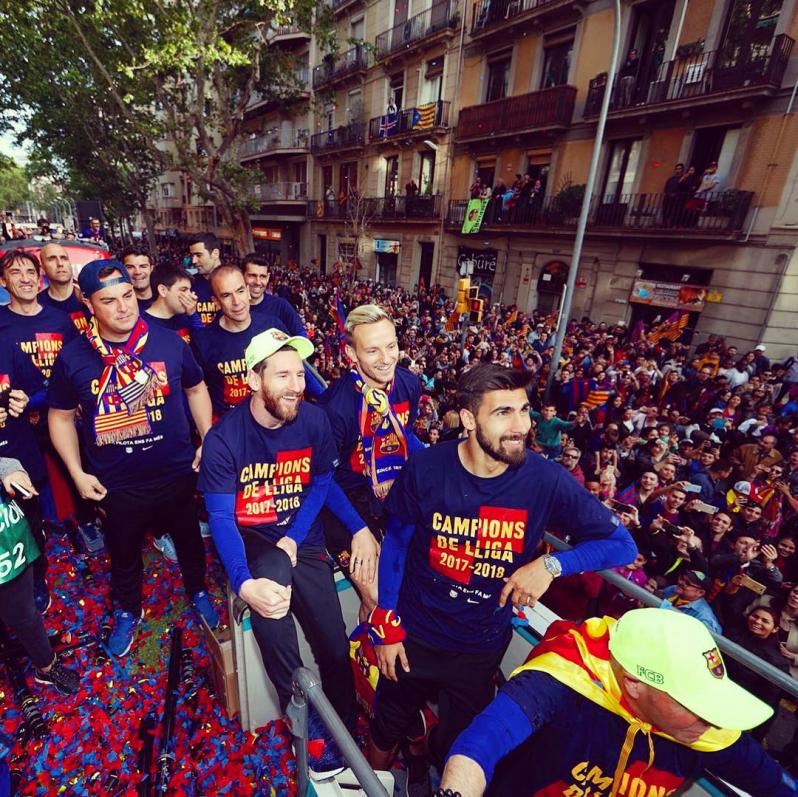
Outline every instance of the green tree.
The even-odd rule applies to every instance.
[[[7,159],[0,162],[0,211],[13,209],[30,198],[28,177],[25,170]]]
[[[249,0],[181,0],[172,4],[154,0],[41,0],[27,3],[0,0],[0,75],[0,101],[4,106],[27,109],[26,136],[39,141],[39,149],[62,158],[70,171],[92,171],[91,158],[107,158],[124,176],[139,177],[146,185],[152,164],[157,172],[173,169],[186,173],[201,196],[214,204],[221,220],[230,228],[239,253],[252,249],[252,236],[248,213],[255,174],[238,165],[237,148],[248,107],[254,99],[290,100],[299,93],[290,56],[269,45],[269,27],[293,22],[308,30],[316,23],[323,37],[329,28],[327,12],[317,13],[315,0]],[[54,146],[53,137],[92,139],[74,117],[82,114],[90,120],[99,148],[86,160],[64,155],[64,145]],[[59,107],[58,124],[53,124],[53,103],[72,106],[72,117]],[[144,153],[151,163],[140,163]]]

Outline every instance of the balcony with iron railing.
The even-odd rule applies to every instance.
[[[325,0],[326,3],[331,10],[336,15],[344,10],[361,2],[361,0]]]
[[[286,77],[286,80],[275,86],[276,91],[270,96],[265,96],[259,92],[253,92],[247,107],[247,112],[264,109],[282,102],[303,98],[310,93],[310,70],[307,65],[296,66]]]
[[[321,154],[333,151],[361,147],[365,145],[365,126],[363,122],[354,122],[347,125],[314,134],[311,138],[311,153],[316,154]]]
[[[399,110],[395,113],[372,118],[369,122],[369,141],[390,140],[398,136],[429,135],[432,131],[442,128],[448,128],[450,103],[446,101],[439,101],[412,108]]]
[[[275,128],[259,136],[247,139],[240,145],[240,161],[292,151],[299,152],[308,151],[310,144],[310,131],[304,128],[288,129]]]
[[[727,239],[739,236],[753,200],[753,191],[726,190],[697,197],[686,194],[643,193],[610,195],[594,195],[591,199],[588,217],[588,231],[597,234],[684,236]],[[572,192],[565,196],[518,198],[505,201],[498,197],[488,200],[480,229],[504,229],[515,232],[530,230],[570,233],[576,227],[581,208],[581,198]],[[446,220],[447,227],[457,230],[462,228],[469,200],[450,200]]]
[[[465,108],[460,111],[457,126],[457,139],[461,141],[499,137],[531,130],[550,130],[567,128],[571,123],[577,88],[567,85],[562,85],[522,95],[513,96]]]
[[[347,221],[351,219],[371,219],[389,222],[418,222],[440,220],[442,200],[441,194],[424,194],[411,196],[363,197],[341,197],[313,201],[309,203],[309,214],[321,220]]]
[[[548,21],[561,21],[570,17],[576,19],[586,3],[575,0],[479,0],[473,5],[470,29],[471,39],[480,39],[502,31],[529,23],[539,25]]]
[[[281,41],[310,39],[311,35],[310,32],[302,29],[297,24],[290,24],[267,28],[266,40],[271,43]]]
[[[307,184],[304,182],[275,182],[273,183],[264,183],[255,185],[253,191],[254,198],[262,202],[283,201],[307,201]]]
[[[771,94],[780,87],[795,40],[784,34],[774,37],[771,47],[750,49],[743,52],[734,52],[727,48],[715,51],[697,51],[662,63],[651,71],[650,75],[618,75],[613,82],[609,110],[617,115],[647,112],[660,105],[662,111],[681,106],[694,108],[698,102],[736,102],[743,98]],[[584,113],[585,117],[598,116],[607,85],[606,75],[600,75],[590,81]]]
[[[317,89],[332,84],[363,72],[368,68],[368,51],[364,45],[356,45],[342,54],[334,54],[330,53],[325,56],[322,63],[313,68],[313,88]]]
[[[436,39],[459,25],[459,7],[458,0],[438,0],[427,9],[394,26],[376,37],[375,44],[376,58],[381,59],[414,49],[416,45],[435,37]]]

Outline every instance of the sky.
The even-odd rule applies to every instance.
[[[0,154],[6,155],[19,162],[24,162],[27,158],[25,149],[17,147],[14,143],[15,134],[12,130],[7,132],[0,134]]]

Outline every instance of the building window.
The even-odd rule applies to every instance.
[[[339,178],[339,194],[345,197],[357,191],[358,178],[357,169],[358,165],[356,161],[342,163],[340,167]]]
[[[349,92],[347,96],[347,123],[351,124],[361,119],[363,107],[362,104],[362,94],[360,88]]]
[[[511,56],[506,56],[499,60],[488,63],[487,87],[486,102],[502,99],[508,95],[509,85],[509,76],[511,61]]]
[[[541,80],[541,89],[567,84],[568,80],[571,56],[573,47],[573,38],[566,41],[545,47],[543,68]]]
[[[424,77],[420,87],[419,98],[419,105],[423,105],[428,103],[440,101],[442,95],[443,77],[443,70],[444,60],[442,56],[427,62]]]
[[[359,42],[364,39],[365,29],[365,25],[364,18],[362,17],[351,22],[351,39],[357,40]]]
[[[610,154],[604,179],[603,202],[608,203],[626,202],[634,187],[642,140],[635,140],[619,141],[610,143]]]
[[[386,167],[385,196],[396,196],[399,192],[399,156],[386,157]]]
[[[432,194],[433,188],[435,165],[435,152],[425,152],[420,153],[420,164],[418,184],[420,194]]]
[[[176,191],[174,183],[161,183],[161,193],[163,198],[172,198],[176,196]]]
[[[389,108],[392,103],[397,111],[403,109],[404,91],[404,77],[403,73],[400,73],[391,77],[389,83],[389,96],[388,100]]]

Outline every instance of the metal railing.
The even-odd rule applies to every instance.
[[[471,35],[477,35],[506,21],[552,5],[559,0],[481,0],[474,4],[471,31]]]
[[[345,7],[355,2],[355,0],[326,0],[329,7],[335,12],[342,10]]]
[[[354,122],[350,124],[315,134],[311,137],[311,152],[315,154],[340,149],[365,146],[365,126],[363,122]]]
[[[438,193],[412,196],[366,197],[357,199],[351,198],[314,200],[309,202],[309,216],[321,219],[346,221],[352,218],[371,218],[386,221],[415,221],[439,219],[441,214],[442,196]]]
[[[344,758],[368,797],[388,797],[387,793],[322,689],[318,678],[309,670],[300,666],[294,672],[292,678],[292,696],[287,712],[295,742],[295,748],[297,763],[297,795],[309,795],[308,749],[308,703],[313,707],[329,731]]]
[[[292,99],[303,93],[310,92],[310,71],[308,66],[304,65],[295,67],[290,74],[281,73],[277,77],[274,88],[275,92],[268,97],[259,92],[253,92],[247,107],[251,108],[265,102],[278,102],[282,100]],[[293,82],[290,81],[293,75]]]
[[[307,200],[307,183],[303,182],[292,182],[286,181],[284,182],[264,183],[255,185],[253,191],[254,197],[262,201],[293,200]]]
[[[389,114],[369,119],[369,139],[373,141],[379,139],[388,139],[398,135],[404,135],[427,132],[435,128],[448,127],[450,102],[446,101],[439,101],[412,108],[399,110],[394,114]]]
[[[299,35],[310,37],[310,33],[308,31],[301,29],[297,24],[289,24],[269,28],[266,33],[267,42],[279,37]]]
[[[749,651],[720,634],[711,632],[721,651],[738,661],[750,670],[786,692],[793,698],[798,698],[798,681]],[[630,582],[618,573],[612,570],[597,571],[601,577],[629,596],[638,600],[647,607],[660,607],[662,601],[650,592]],[[568,544],[546,531],[543,539],[554,548],[562,551],[572,548]]]
[[[307,150],[310,145],[310,130],[303,128],[289,129],[275,128],[261,135],[245,140],[240,147],[240,157],[250,157],[269,153],[275,151],[289,149],[300,149]]]
[[[727,48],[707,52],[699,51],[661,64],[648,75],[620,75],[613,81],[610,110],[615,111],[708,96],[734,90],[759,86],[780,87],[795,40],[783,33],[775,37],[770,47],[756,47],[743,51],[734,51]],[[584,116],[598,115],[606,86],[606,77],[600,75],[590,81]]]
[[[474,106],[466,107],[460,111],[457,126],[457,139],[491,137],[519,130],[559,126],[567,127],[571,122],[577,89],[569,85],[562,85],[521,95],[512,96]]]
[[[727,233],[741,230],[754,197],[753,192],[729,190],[693,197],[689,194],[644,193],[612,195],[594,195],[591,200],[588,216],[588,226],[592,229],[604,229],[666,231],[677,231],[681,234]],[[546,228],[571,228],[576,226],[581,206],[582,196],[555,197],[519,197],[506,206],[498,196],[490,199],[482,221],[482,227]],[[446,220],[449,226],[462,226],[469,200],[450,200]]]
[[[427,9],[413,16],[378,35],[375,40],[375,49],[377,58],[383,58],[405,48],[409,47],[440,31],[457,25],[459,16],[458,7],[458,0],[443,0],[434,3]]]
[[[364,45],[357,45],[343,53],[335,55],[331,53],[325,56],[322,63],[313,68],[313,88],[317,89],[326,84],[364,70],[368,67],[368,51]]]

